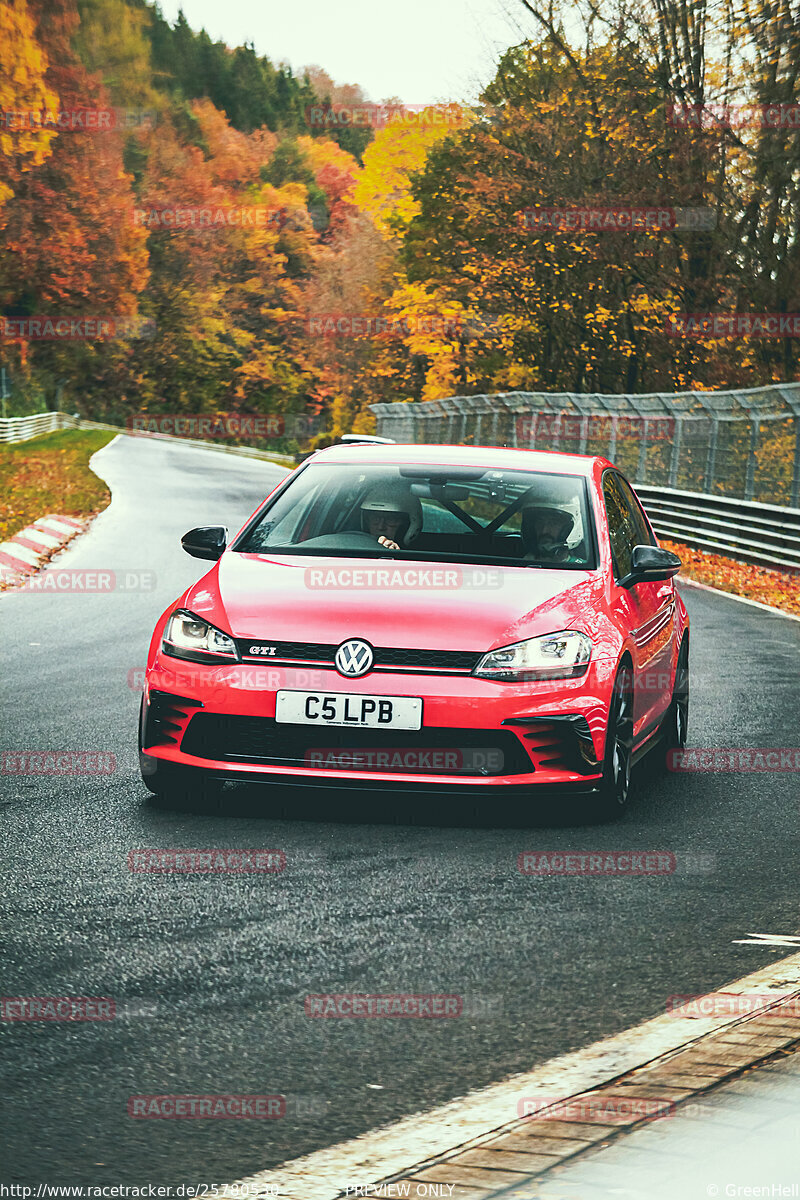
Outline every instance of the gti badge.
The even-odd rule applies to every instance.
[[[374,653],[371,646],[362,640],[350,639],[340,645],[335,654],[335,666],[342,675],[350,677],[358,677],[368,672],[372,667],[374,659]]]

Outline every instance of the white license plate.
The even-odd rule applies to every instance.
[[[405,730],[419,730],[422,722],[422,699],[396,696],[329,693],[284,690],[277,692],[275,722],[306,725]]]

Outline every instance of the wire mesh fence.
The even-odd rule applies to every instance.
[[[434,401],[372,405],[379,435],[401,442],[487,445],[605,456],[618,465],[634,483],[800,507],[800,382],[744,390],[624,395],[518,392],[450,398]]]

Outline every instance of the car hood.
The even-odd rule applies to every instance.
[[[483,567],[402,560],[292,556],[281,557],[227,551],[213,570],[185,593],[182,605],[236,637],[336,644],[351,637],[361,637],[376,646],[431,649],[484,650],[562,628],[577,628],[591,634],[595,607],[593,594],[601,584],[598,572],[507,567]],[[393,586],[363,587],[367,571],[379,569],[393,571],[440,572],[438,588],[433,574],[414,586],[393,577]],[[359,583],[330,587],[329,571],[336,571],[338,579],[352,580],[347,571],[360,572]]]

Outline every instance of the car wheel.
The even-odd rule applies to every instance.
[[[689,652],[688,639],[684,638],[679,653],[672,699],[669,709],[665,717],[663,746],[666,751],[684,748],[687,743],[689,699]]]
[[[620,814],[628,802],[630,794],[633,740],[633,675],[630,665],[623,665],[619,670],[615,680],[610,704],[602,784],[600,790],[599,805],[601,814],[609,820]]]

